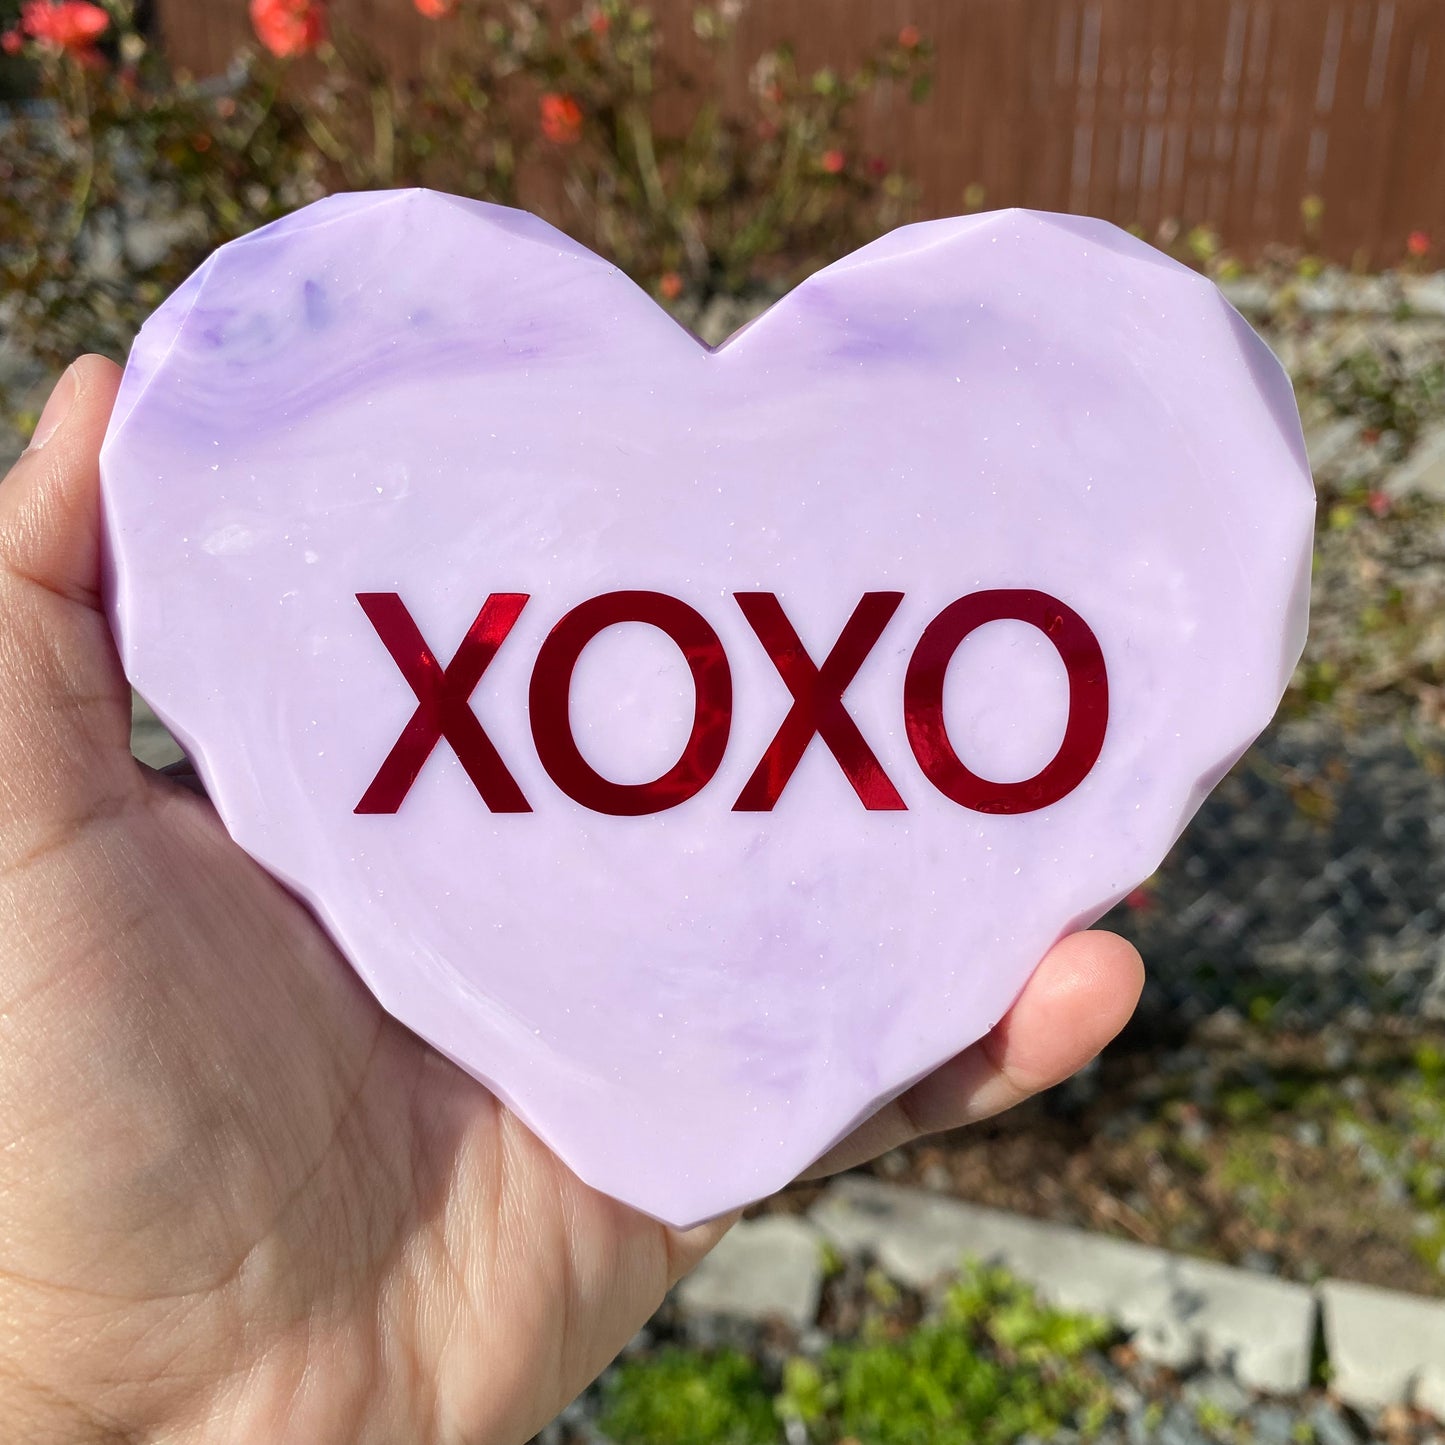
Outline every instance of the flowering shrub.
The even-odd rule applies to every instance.
[[[575,144],[581,137],[583,117],[580,106],[573,97],[553,92],[542,94],[540,105],[540,122],[543,136],[555,145]]]
[[[319,194],[323,181],[299,113],[280,99],[280,63],[256,64],[231,93],[178,81],[134,26],[129,0],[98,5],[27,0],[6,46],[20,51],[32,67],[40,100],[51,102],[51,112],[26,108],[0,120],[0,329],[18,352],[52,372],[84,348],[121,356],[141,319],[192,269],[212,244],[232,238]],[[10,411],[11,399],[0,393],[0,414]]]
[[[915,26],[907,26],[851,73],[801,71],[786,46],[755,57],[746,94],[733,106],[721,102],[741,0],[696,8],[692,36],[664,35],[647,3],[589,0],[565,16],[542,0],[412,0],[438,31],[423,73],[397,76],[319,0],[244,0],[256,41],[221,81],[201,84],[176,74],[138,26],[134,0],[26,0],[2,47],[26,58],[49,112],[11,117],[0,153],[0,321],[26,353],[52,368],[83,347],[121,355],[140,320],[210,249],[330,190],[422,185],[535,209],[620,265],[666,302],[786,282],[907,218],[913,189],[884,158],[863,153],[859,106],[879,85],[896,84],[916,99],[926,92],[932,53]]]
[[[1316,383],[1319,393],[1338,415],[1359,421],[1362,439],[1370,445],[1380,445],[1390,462],[1400,461],[1413,449],[1426,425],[1445,409],[1445,361],[1404,356],[1399,348],[1375,339],[1337,360]],[[1369,508],[1377,516],[1382,511],[1377,503]]]
[[[261,43],[277,57],[286,58],[304,54],[316,49],[325,40],[327,32],[326,14],[322,6],[310,0],[251,0],[249,10],[253,27]]]
[[[89,56],[95,41],[109,29],[111,19],[105,10],[84,0],[28,0],[22,7],[19,25],[4,34],[3,41],[7,53],[15,54],[21,51],[27,38],[49,49]]]

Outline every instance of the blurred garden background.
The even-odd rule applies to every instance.
[[[1082,1077],[996,1122],[886,1156],[865,1172],[932,1197],[957,1198],[1308,1286],[1335,1279],[1445,1301],[1445,271],[1445,2],[1427,0],[560,0],[0,0],[0,455],[18,452],[50,380],[82,348],[122,357],[142,319],[214,247],[331,190],[420,184],[533,208],[617,263],[710,343],[720,341],[809,271],[908,219],[1019,204],[1103,215],[1218,280],[1294,376],[1320,495],[1312,637],[1278,722],[1212,797],[1164,867],[1108,920],[1142,947],[1151,975],[1141,1012],[1119,1045]],[[670,1445],[1098,1440],[1445,1441],[1445,1323],[1437,1385],[1414,1373],[1396,1396],[1346,1388],[1332,1330],[1312,1336],[1303,1378],[1271,1391],[1217,1353],[1143,1349],[1121,1321],[1061,1313],[1005,1273],[970,1266],[942,1293],[923,1290],[814,1233],[795,1234],[818,1258],[803,1313],[669,1304],[607,1379],[550,1431],[551,1440]],[[807,1220],[821,1193],[803,1186],[755,1212]],[[136,751],[159,763],[175,751],[140,708]]]

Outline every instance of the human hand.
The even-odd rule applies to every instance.
[[[130,694],[101,608],[97,457],[119,378],[113,364],[90,356],[62,379],[30,450],[0,487],[0,1421],[0,1437],[35,1445],[89,1441],[431,1445],[525,1440],[596,1375],[731,1221],[679,1234],[587,1188],[483,1088],[381,1012],[305,909],[233,844],[206,799],[131,759]],[[886,1108],[820,1162],[819,1171],[846,1166],[915,1136],[986,1117],[1073,1073],[1113,1036],[1134,1008],[1142,976],[1135,950],[1112,935],[1089,932],[1059,943],[996,1031]]]

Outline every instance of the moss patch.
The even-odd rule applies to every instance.
[[[600,1424],[606,1436],[629,1445],[773,1445],[781,1436],[769,1389],[758,1365],[738,1352],[696,1353],[672,1346],[650,1357],[623,1362],[606,1378]]]
[[[734,1350],[693,1352],[674,1345],[619,1365],[604,1381],[600,1428],[620,1445],[777,1445],[801,1426],[814,1445],[1002,1445],[1029,1434],[1050,1438],[1067,1429],[1095,1434],[1112,1414],[1112,1396],[1097,1353],[1114,1332],[1102,1322],[1042,1307],[1028,1290],[1001,1271],[970,1269],[949,1292],[937,1314],[919,1322],[916,1299],[870,1282],[863,1292],[868,1304],[853,1333],[814,1358],[795,1354],[774,1371]]]
[[[1113,1334],[1108,1324],[1043,1308],[1025,1288],[997,1270],[971,1270],[948,1294],[940,1316],[892,1338],[887,1319],[870,1321],[859,1339],[833,1346],[818,1363],[798,1359],[790,1365],[778,1407],[783,1417],[801,1420],[814,1440],[854,1440],[870,1445],[1000,1445],[1027,1435],[1050,1437],[1067,1427],[1094,1434],[1111,1413],[1111,1395],[1103,1377],[1087,1356]]]

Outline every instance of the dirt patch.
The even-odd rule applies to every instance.
[[[1137,1052],[1114,1054],[1089,1076],[984,1125],[885,1155],[866,1172],[971,1201],[1309,1282],[1329,1275],[1429,1295],[1445,1295],[1445,1033],[1412,1033],[1398,1027],[1357,1039],[1338,1033],[1282,1037],[1244,1028],[1237,1039],[1159,1057]],[[797,1187],[768,1207],[798,1210],[818,1195],[818,1186]]]

